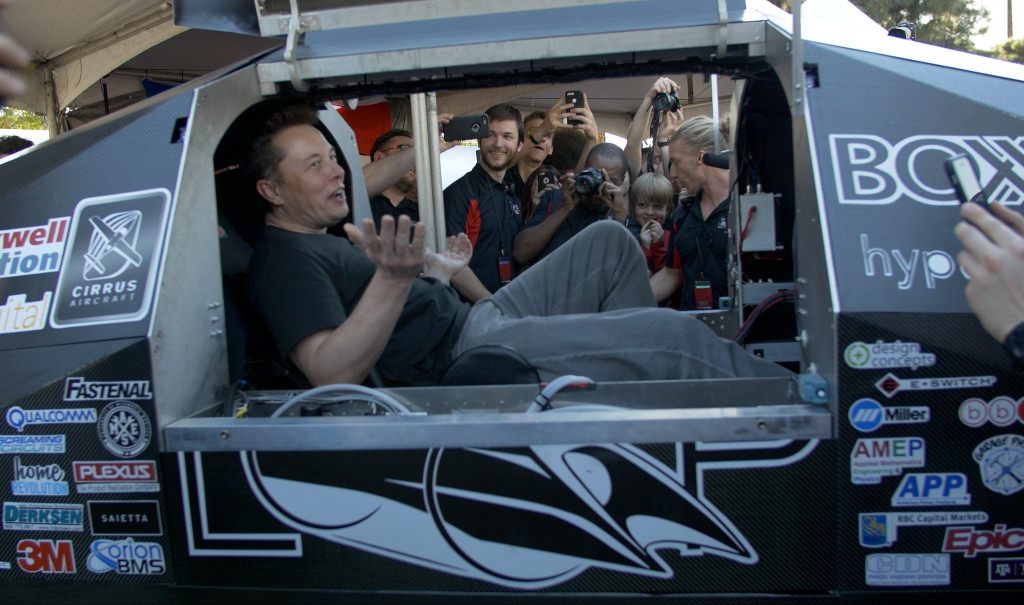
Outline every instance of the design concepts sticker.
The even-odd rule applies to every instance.
[[[915,370],[920,367],[926,367],[935,365],[937,359],[935,354],[922,351],[921,344],[912,342],[884,342],[880,341],[871,344],[858,341],[847,346],[844,352],[844,358],[848,366],[855,369],[866,370],[897,368],[910,368]]]
[[[52,327],[57,328],[138,320],[146,316],[150,306],[171,198],[170,192],[164,188],[85,199],[78,203],[72,222],[71,235],[64,257],[50,321]]]
[[[125,400],[117,400],[104,407],[99,416],[98,426],[100,441],[106,449],[116,456],[123,458],[132,458],[143,452],[148,446],[150,442],[152,431],[150,419],[144,410],[135,403]]]
[[[973,459],[979,464],[981,477],[984,484],[988,489],[1006,496],[1014,494],[1024,489],[1024,437],[1012,434],[1005,434],[989,438],[979,444],[973,451]]]

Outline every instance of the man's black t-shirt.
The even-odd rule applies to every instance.
[[[370,207],[375,226],[379,232],[382,217],[386,215],[391,215],[397,223],[398,218],[403,215],[409,216],[414,223],[419,221],[419,207],[417,202],[404,198],[396,207],[387,196],[382,194],[370,198]]]
[[[557,229],[549,242],[537,257],[528,262],[536,263],[559,247],[585,228],[597,221],[607,218],[608,212],[607,206],[603,206],[598,210],[591,209],[581,200]],[[540,225],[547,217],[561,206],[563,199],[560,189],[545,192],[532,215],[524,228],[530,228]]]
[[[249,298],[266,322],[281,354],[288,357],[296,345],[306,337],[325,329],[333,329],[345,321],[358,303],[375,271],[373,263],[346,239],[326,234],[302,234],[267,226],[256,245],[249,269]],[[451,351],[463,326],[469,307],[461,302],[453,289],[432,279],[416,279],[391,337],[376,366],[389,385],[434,385],[451,362]]]
[[[702,214],[699,194],[683,200],[672,216],[671,249],[665,265],[672,268],[681,267],[685,278],[682,307],[685,311],[697,308],[693,283],[698,280],[710,281],[712,292],[712,304],[716,309],[720,298],[728,295],[727,261],[728,247],[728,200],[721,202],[704,221]]]
[[[469,266],[480,281],[491,293],[496,292],[502,285],[499,269],[499,259],[507,259],[512,277],[517,273],[512,258],[512,246],[522,224],[522,215],[520,203],[508,184],[495,182],[478,163],[471,171],[445,189],[444,196],[447,235],[452,236],[464,231],[473,245],[473,253]]]

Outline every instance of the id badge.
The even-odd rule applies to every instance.
[[[694,287],[696,307],[699,310],[708,310],[713,309],[713,298],[711,282],[707,280],[698,280],[694,282]]]
[[[512,261],[509,257],[499,257],[498,260],[499,278],[501,284],[506,284],[510,282],[513,276]]]

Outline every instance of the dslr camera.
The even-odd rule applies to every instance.
[[[590,197],[596,195],[604,181],[604,174],[599,170],[593,167],[589,167],[582,170],[576,175],[574,189],[577,194],[582,197]]]
[[[652,100],[652,107],[657,111],[676,111],[680,106],[679,97],[673,93],[658,93]]]

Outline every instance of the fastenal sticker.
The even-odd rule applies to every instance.
[[[973,459],[978,463],[983,484],[992,491],[1007,496],[1018,492],[1024,489],[1024,437],[1013,434],[1005,434],[988,438],[979,444],[974,450],[972,454]]]
[[[899,527],[943,526],[954,525],[972,525],[988,522],[988,513],[981,511],[943,511],[937,512],[860,513],[859,518],[859,544],[866,548],[880,548],[892,546],[897,540]],[[943,552],[950,552],[946,547]],[[961,528],[971,530],[971,527]]]
[[[872,553],[865,557],[865,583],[870,586],[930,586],[950,584],[950,559],[948,554],[886,553]]]
[[[881,478],[887,476],[900,476],[905,468],[916,468],[925,466],[926,449],[924,439],[919,437],[901,437],[893,438],[857,439],[850,456],[851,482],[855,484],[877,484],[881,482]]]
[[[889,373],[875,383],[876,388],[888,398],[891,398],[901,391],[922,391],[945,390],[975,388],[984,388],[994,386],[998,379],[994,376],[929,377],[925,378],[900,378],[891,373]]]
[[[937,359],[935,354],[922,351],[920,343],[902,341],[866,343],[858,341],[847,346],[844,352],[844,359],[850,368],[862,370],[869,370],[895,368],[910,368],[915,370],[920,367],[927,367],[935,365]]]
[[[1024,557],[994,557],[989,559],[988,564],[988,581],[991,583],[1024,583]]]

